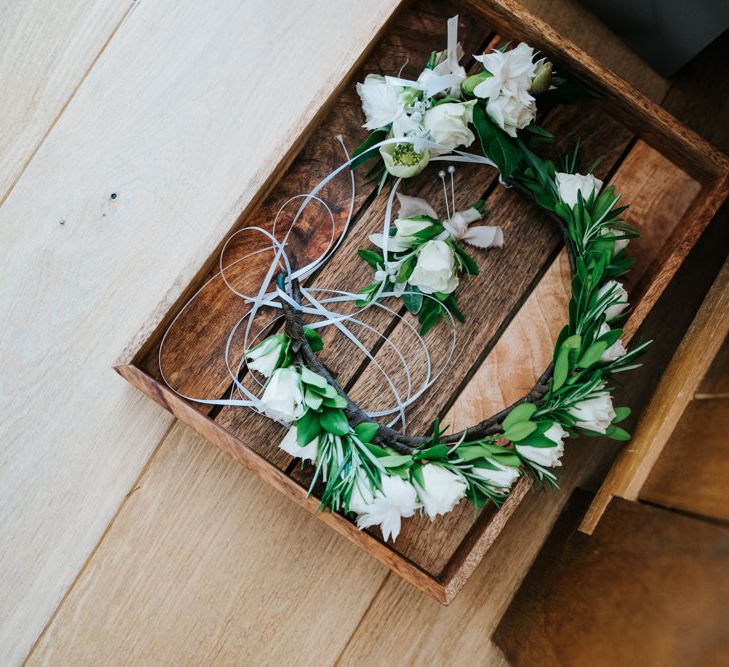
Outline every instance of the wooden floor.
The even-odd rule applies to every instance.
[[[495,549],[450,608],[428,600],[224,456],[115,376],[111,367],[151,312],[165,312],[326,98],[398,5],[400,0],[321,0],[317,3],[270,0],[171,1],[29,0],[0,5],[0,240],[2,325],[0,329],[0,438],[3,445],[0,492],[0,664],[268,664],[383,664],[426,663],[498,664],[503,660],[489,638],[518,581],[493,576],[512,554]],[[524,3],[655,99],[684,110],[681,93],[649,69],[574,2],[529,0]]]

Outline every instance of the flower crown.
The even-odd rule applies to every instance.
[[[417,81],[373,74],[357,85],[369,134],[365,142],[309,192],[285,203],[278,215],[294,200],[301,201],[284,239],[258,228],[274,257],[256,296],[234,292],[251,308],[229,334],[225,360],[235,389],[229,400],[186,398],[208,404],[248,407],[290,427],[279,447],[314,467],[311,488],[320,487],[322,506],[354,516],[360,528],[380,526],[384,539],[396,539],[403,519],[422,509],[431,519],[448,512],[465,497],[478,507],[490,502],[500,506],[516,480],[524,474],[539,484],[557,485],[552,468],[560,466],[566,438],[581,434],[627,440],[630,436],[618,425],[631,410],[613,407],[610,390],[612,376],[633,368],[648,342],[627,351],[621,342],[620,323],[628,312],[627,292],[617,280],[631,265],[624,248],[636,233],[623,222],[619,194],[591,174],[577,174],[578,147],[558,166],[537,156],[538,146],[553,137],[536,123],[538,99],[548,106],[569,92],[590,93],[554,73],[550,61],[538,58],[526,43],[473,57],[484,67],[469,77],[461,63],[456,16],[448,21],[448,48],[432,54]],[[453,162],[496,167],[503,185],[536,202],[558,226],[564,238],[572,273],[569,319],[556,340],[553,361],[527,395],[489,418],[458,433],[450,433],[436,420],[428,435],[409,435],[405,428],[405,412],[438,378],[429,371],[421,387],[402,398],[388,374],[380,368],[395,397],[395,406],[367,413],[351,400],[318,356],[324,345],[319,329],[333,327],[376,363],[374,357],[352,331],[353,325],[366,326],[360,315],[371,308],[386,309],[387,299],[399,298],[420,323],[419,343],[428,355],[424,334],[441,320],[463,319],[454,296],[463,275],[477,276],[479,267],[464,247],[465,243],[480,251],[505,244],[501,228],[477,223],[487,214],[483,200],[457,212]],[[368,237],[374,248],[359,249],[359,254],[374,270],[374,282],[355,293],[308,288],[304,281],[334,254],[351,221],[351,210],[339,240],[334,238],[334,217],[319,194],[333,177],[352,171],[373,158],[377,161],[366,177],[377,180],[381,189],[394,176],[381,232]],[[331,217],[333,241],[320,258],[296,268],[285,253],[290,231],[310,204],[322,206]],[[434,161],[452,163],[437,173],[444,189],[444,216],[428,202],[398,193],[401,180],[415,176]],[[252,322],[267,308],[281,314],[283,329],[259,341],[249,341]],[[244,353],[237,369],[230,365],[230,349],[237,331],[245,324]],[[243,367],[264,378],[262,393],[252,390],[241,381]],[[382,334],[406,366],[406,355]],[[477,141],[483,154],[463,151]],[[355,306],[354,314],[339,310],[344,302]],[[222,257],[220,274],[227,283]],[[393,221],[396,196],[400,207]]]

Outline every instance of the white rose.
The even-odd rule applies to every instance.
[[[426,167],[429,161],[429,151],[426,149],[420,152],[416,151],[411,143],[402,143],[400,144],[388,144],[380,147],[379,151],[383,159],[385,167],[389,173],[397,178],[409,178],[418,174]]]
[[[621,340],[619,340],[605,350],[601,356],[601,361],[606,362],[611,362],[625,355],[627,351],[623,345]],[[599,327],[598,336],[602,336],[610,331],[610,328],[608,324],[604,323]]]
[[[514,98],[520,102],[522,106],[527,106],[533,102],[533,98],[529,93],[538,64],[533,62],[534,50],[526,44],[522,42],[513,49],[503,52],[496,50],[488,54],[474,56],[492,76],[487,78],[476,86],[473,91],[474,95],[480,98],[494,99],[501,95]]]
[[[603,182],[590,174],[585,175],[581,174],[573,174],[557,172],[555,175],[555,179],[559,194],[561,200],[572,209],[578,202],[578,192],[582,194],[583,201],[586,201],[593,193],[598,194],[602,188]]]
[[[292,426],[287,433],[279,445],[281,449],[293,457],[316,462],[318,443],[318,436],[306,445],[302,447],[298,443],[298,434],[296,426]]]
[[[367,508],[374,502],[374,494],[369,481],[365,473],[360,470],[354,483],[349,503],[349,511],[359,514],[363,514],[367,512]]]
[[[400,88],[388,84],[384,77],[370,73],[362,83],[358,83],[356,87],[357,92],[361,99],[366,121],[363,127],[370,130],[380,129],[392,123],[401,111],[402,106],[399,98]]]
[[[517,137],[517,131],[526,127],[536,118],[536,105],[534,100],[526,104],[522,103],[517,97],[502,95],[488,101],[486,108],[488,114],[494,122],[508,134],[513,137]]]
[[[246,357],[247,364],[249,369],[256,371],[267,377],[269,377],[278,364],[285,342],[285,336],[282,334],[276,334],[268,337],[247,352]]]
[[[465,496],[467,485],[463,477],[437,464],[430,463],[422,466],[423,483],[422,487],[416,480],[415,486],[426,513],[432,521],[439,514],[445,514],[451,511],[460,500]]]
[[[520,476],[520,472],[518,468],[511,466],[505,466],[492,459],[487,459],[488,463],[494,466],[496,469],[485,468],[481,467],[474,467],[472,471],[474,475],[483,479],[496,488],[506,490],[510,489],[513,484]]]
[[[628,246],[630,239],[626,238],[622,238],[614,240],[613,256],[617,254]],[[602,237],[608,239],[623,235],[624,233],[623,231],[614,229],[605,229],[602,233]]]
[[[577,421],[575,426],[588,430],[603,434],[606,432],[616,415],[614,411],[610,394],[604,391],[597,394],[593,397],[580,402],[569,410],[570,413]]]
[[[621,315],[628,306],[628,294],[622,284],[614,280],[610,280],[603,285],[598,291],[597,295],[599,300],[609,294],[611,305],[606,308],[605,313],[607,322],[614,320]]]
[[[261,398],[261,407],[264,414],[270,418],[287,422],[292,422],[301,417],[305,411],[302,383],[298,372],[292,366],[275,370],[269,378]]]
[[[564,445],[563,440],[568,434],[559,423],[555,422],[542,435],[556,444],[552,447],[539,447],[515,444],[515,448],[520,455],[533,462],[544,467],[557,467],[561,466],[561,458],[564,452]]]
[[[408,281],[412,285],[418,287],[424,294],[432,294],[437,292],[448,294],[454,291],[458,285],[458,280],[455,255],[452,247],[447,242],[439,240],[431,240],[424,244],[419,251],[416,265]]]
[[[476,100],[462,103],[446,103],[431,107],[425,114],[423,125],[430,133],[432,140],[452,150],[460,146],[468,147],[474,142],[475,136],[468,126],[473,122],[473,110]]]
[[[380,526],[385,541],[392,537],[393,541],[398,537],[401,525],[401,517],[411,517],[417,508],[417,492],[413,485],[398,477],[383,475],[381,481],[382,488],[375,491],[372,502],[363,507],[364,511],[359,514],[357,524],[359,528],[365,528],[376,525]]]

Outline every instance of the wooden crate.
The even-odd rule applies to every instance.
[[[457,12],[460,16],[459,36],[468,55],[505,40],[523,40],[603,94],[603,99],[555,109],[541,122],[558,137],[558,148],[567,149],[580,136],[586,157],[606,156],[596,173],[601,179],[615,183],[631,206],[627,220],[643,234],[629,248],[638,261],[627,283],[634,308],[625,328],[627,337],[633,335],[727,194],[729,165],[725,157],[518,5],[507,0],[444,3],[431,0],[405,5],[367,48],[361,60],[288,155],[249,208],[241,212],[236,228],[255,225],[270,229],[277,208],[292,195],[304,193],[343,159],[334,137],[340,133],[351,149],[365,137],[355,83],[369,72],[396,73],[407,60],[404,76],[416,75],[430,50],[445,43],[445,20]],[[503,225],[507,241],[503,251],[475,252],[482,274],[459,289],[459,302],[467,322],[458,326],[458,356],[450,370],[409,413],[409,430],[423,432],[441,415],[456,428],[478,421],[525,393],[550,360],[553,339],[566,317],[568,275],[558,233],[541,210],[497,184],[493,170],[464,166],[456,172],[459,201],[465,204],[485,196],[491,224]],[[442,604],[453,599],[528,493],[529,485],[522,478],[500,510],[488,506],[476,514],[465,500],[452,513],[431,523],[424,515],[406,520],[397,542],[384,544],[376,531],[361,531],[343,515],[317,510],[318,498],[308,495],[307,473],[278,448],[284,429],[244,409],[210,409],[179,397],[162,383],[157,358],[162,335],[188,299],[217,271],[217,251],[150,335],[115,368],[123,377],[252,471]],[[166,342],[163,362],[168,378],[188,396],[223,397],[231,390],[223,359],[227,333],[245,311],[218,278],[212,278],[193,308],[186,310]],[[313,281],[313,286],[358,288],[370,282],[370,269],[354,253],[382,223],[386,194],[376,195],[359,173],[354,225],[334,257]],[[351,363],[345,341],[329,339],[325,360],[355,399],[379,393],[376,375],[368,366]],[[311,212],[291,240],[287,251],[301,262],[318,256],[330,240],[330,221]],[[347,179],[336,179],[322,193],[340,226],[347,216],[350,194]],[[440,201],[440,185],[434,167],[403,187],[406,193]],[[237,288],[252,287],[259,279],[260,265],[252,261],[233,273]],[[396,337],[405,335],[402,326],[381,312],[372,323]],[[244,233],[228,251],[227,260],[253,248]],[[570,480],[570,467],[580,463],[568,455],[562,473]]]

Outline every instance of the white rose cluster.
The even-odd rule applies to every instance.
[[[473,89],[473,93],[476,97],[487,100],[486,112],[496,124],[511,136],[516,137],[518,131],[529,125],[536,118],[536,100],[532,94],[535,77],[549,64],[543,59],[535,62],[533,49],[523,42],[513,49],[505,51],[495,50],[490,53],[474,57],[484,65],[487,76],[480,76],[481,80]]]
[[[465,497],[467,485],[463,476],[435,463],[428,463],[421,468],[422,482],[412,483],[397,476],[381,475],[381,489],[372,491],[367,480],[362,477],[356,479],[349,504],[349,510],[357,514],[357,525],[361,528],[379,526],[386,541],[391,538],[395,541],[400,531],[402,518],[412,517],[418,509],[422,509],[432,521],[439,515],[448,513]]]
[[[416,81],[370,74],[356,86],[365,116],[364,127],[370,131],[388,130],[388,139],[408,139],[402,142],[394,141],[378,148],[387,171],[396,177],[407,178],[415,175],[424,169],[432,155],[447,153],[457,148],[470,146],[476,138],[470,127],[473,121],[473,109],[477,100],[463,101],[460,84],[467,76],[456,55],[445,52],[437,53],[433,63],[421,72]]]

